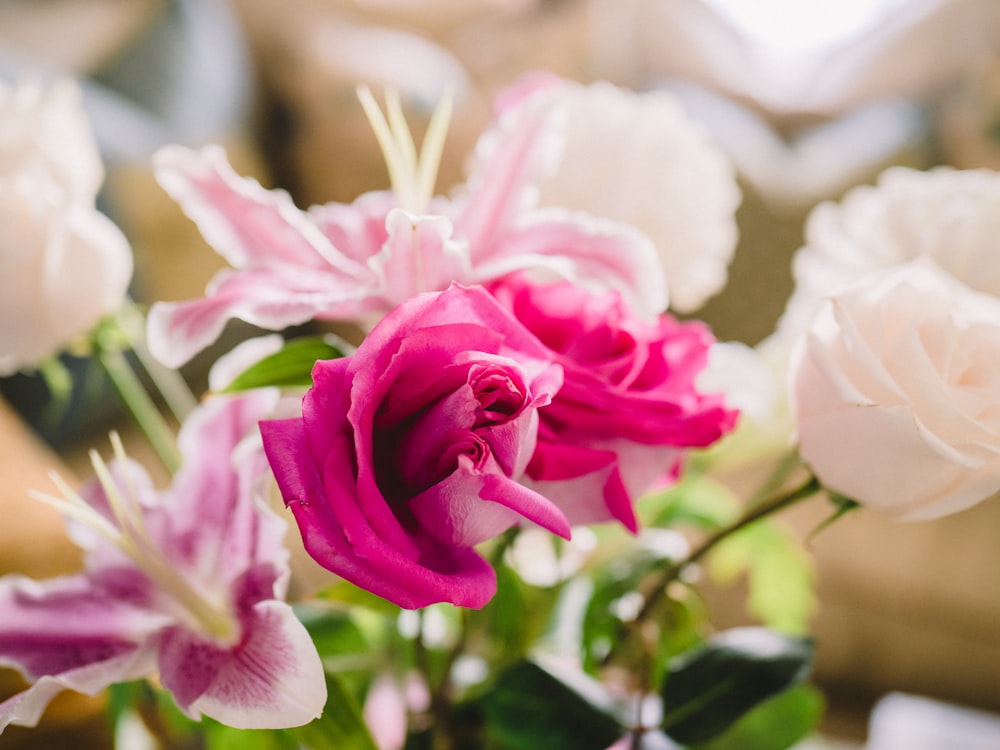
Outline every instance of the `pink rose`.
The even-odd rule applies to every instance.
[[[295,515],[307,550],[320,564],[355,584],[404,607],[417,608],[441,601],[474,608],[483,606],[495,593],[495,572],[473,547],[526,519],[567,538],[570,532],[566,516],[546,498],[518,483],[535,449],[539,407],[547,405],[562,383],[561,368],[553,363],[551,353],[481,289],[454,285],[445,292],[420,295],[396,308],[374,328],[353,356],[316,363],[313,386],[303,399],[303,417],[261,423],[264,447],[285,501]]]
[[[550,404],[541,409],[538,445],[526,471],[533,487],[554,501],[574,525],[617,519],[633,532],[638,528],[632,502],[655,482],[679,471],[684,448],[709,446],[733,427],[738,412],[725,408],[721,396],[698,393],[694,380],[704,368],[713,339],[704,324],[697,322],[681,323],[664,314],[650,324],[633,316],[617,293],[592,294],[570,283],[533,284],[523,274],[497,283],[491,289],[500,302],[550,349],[557,362],[563,366],[565,382]]]

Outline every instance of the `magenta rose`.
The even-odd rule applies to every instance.
[[[526,470],[530,485],[554,501],[574,525],[617,519],[632,531],[638,530],[633,501],[658,481],[676,477],[686,448],[709,446],[734,426],[737,413],[726,408],[721,396],[699,393],[694,381],[705,366],[713,339],[704,323],[680,322],[665,314],[648,323],[633,316],[617,293],[594,294],[567,282],[534,284],[524,274],[510,277],[490,287],[496,298],[548,347],[564,370],[564,384],[548,406],[541,409],[537,448]]]
[[[315,363],[314,384],[303,399],[303,417],[261,423],[264,447],[284,499],[296,518],[306,549],[321,565],[359,586],[406,608],[417,608],[441,601],[477,609],[495,594],[495,572],[474,547],[526,519],[568,539],[570,531],[566,515],[549,500],[518,482],[535,450],[539,408],[549,403],[562,382],[562,372],[549,351],[483,289],[452,286],[448,291],[417,296],[389,313],[372,331],[352,357]]]

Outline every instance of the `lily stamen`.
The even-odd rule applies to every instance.
[[[152,541],[142,516],[142,508],[135,485],[127,475],[124,481],[126,492],[122,492],[107,465],[96,451],[90,451],[90,459],[97,478],[107,499],[113,523],[94,508],[54,471],[50,476],[63,497],[57,497],[38,492],[29,493],[32,498],[51,506],[64,515],[74,519],[97,532],[126,556],[153,582],[178,605],[185,618],[194,626],[221,644],[234,643],[239,633],[239,625],[226,606],[213,602],[175,570]],[[113,433],[111,439],[118,461],[127,460],[120,438]]]
[[[399,200],[400,207],[415,214],[424,214],[433,196],[444,145],[453,109],[453,94],[446,92],[433,113],[418,156],[412,134],[406,122],[398,92],[390,89],[386,93],[386,111],[384,115],[368,86],[358,86],[357,95],[385,159],[392,188]]]

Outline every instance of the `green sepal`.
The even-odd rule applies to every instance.
[[[785,635],[765,628],[748,627],[723,631],[711,637],[702,645],[677,657],[670,662],[661,692],[664,710],[661,727],[673,739],[683,744],[703,743],[721,734],[754,707],[805,679],[810,673],[815,645],[810,639]]]
[[[809,533],[808,538],[810,542],[823,531],[847,514],[856,510],[862,507],[860,503],[848,497],[827,489],[825,491],[831,503],[836,507],[832,514],[822,521]]]

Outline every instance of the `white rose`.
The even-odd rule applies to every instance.
[[[1000,299],[972,290],[924,258],[877,274],[833,294],[792,355],[791,390],[801,455],[826,487],[905,520],[930,519],[967,508],[1000,490]]]
[[[80,90],[72,81],[62,80],[46,88],[34,81],[11,88],[0,83],[0,179],[6,180],[17,174],[47,181],[65,193],[67,200],[93,203],[103,178],[103,168],[97,146],[82,107]]]
[[[48,93],[31,86],[11,90],[0,87],[0,228],[0,366],[0,376],[34,366],[92,327],[101,317],[116,310],[123,303],[132,271],[131,247],[119,229],[94,207],[95,195],[102,176],[101,164],[81,110],[79,96],[69,84],[60,84]]]
[[[987,170],[957,170],[944,166],[925,172],[896,166],[881,173],[876,186],[859,186],[849,191],[841,201],[820,203],[809,215],[806,226],[806,242],[794,259],[795,289],[775,334],[762,347],[780,357],[807,327],[829,291],[859,279],[872,271],[889,268],[920,257],[927,257],[970,287],[1000,297],[1000,173]]]

